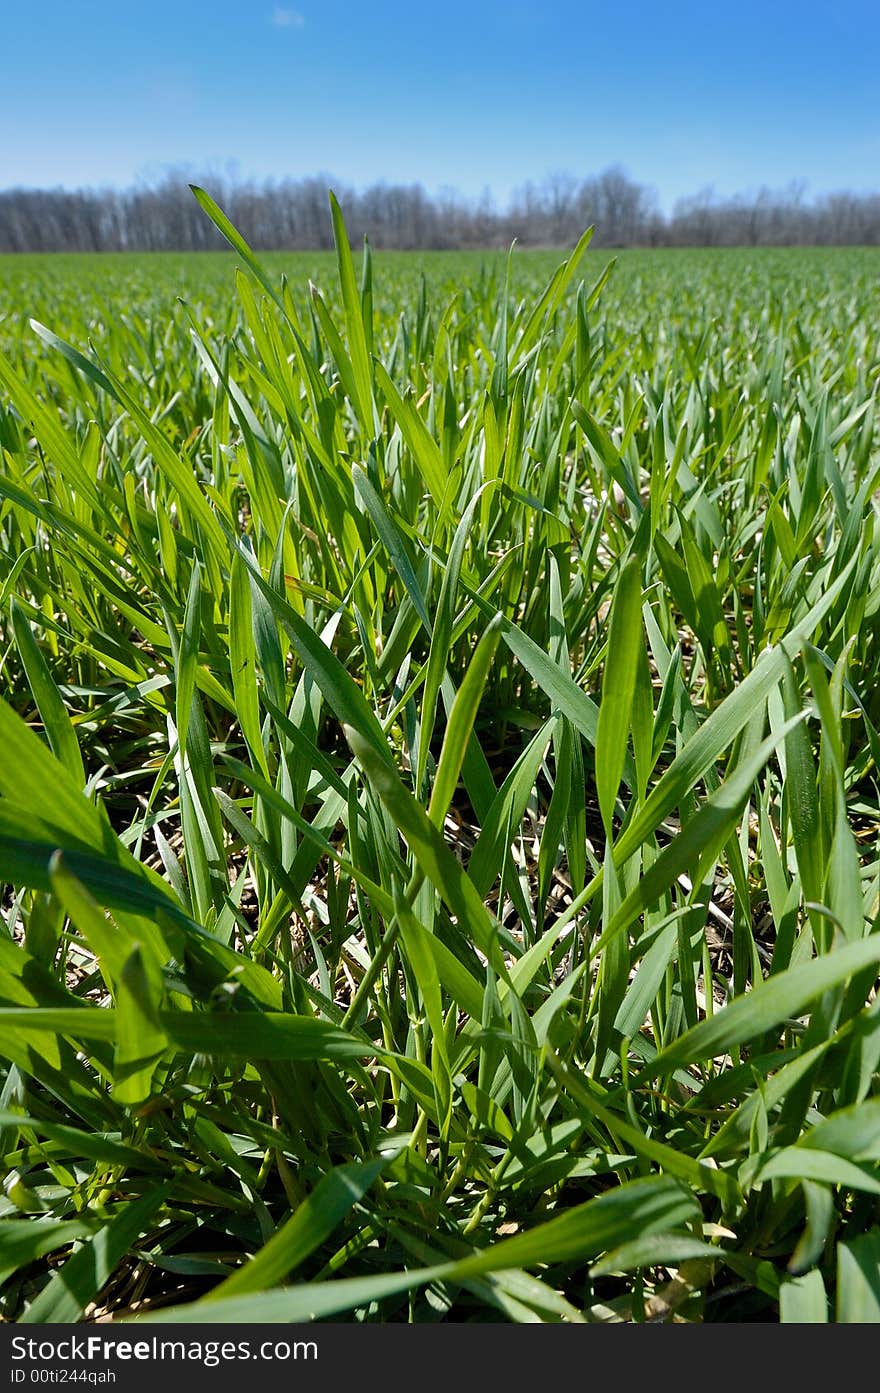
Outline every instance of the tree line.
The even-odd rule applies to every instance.
[[[596,243],[606,246],[880,245],[880,194],[835,193],[808,201],[800,184],[779,192],[764,189],[756,194],[718,198],[710,188],[676,203],[670,215],[661,212],[653,191],[616,166],[583,180],[561,172],[516,189],[506,208],[498,209],[489,191],[471,201],[448,189],[431,197],[420,184],[376,183],[362,190],[343,187],[322,176],[262,183],[215,177],[199,179],[255,249],[330,249],[333,239],[326,192],[332,184],[342,204],[353,243],[367,236],[375,247],[418,250],[505,247],[515,239],[524,246],[568,246],[591,224],[596,226]],[[43,190],[16,188],[0,191],[0,252],[197,251],[222,248],[225,244],[195,201],[182,174],[168,173],[157,183],[125,189]]]

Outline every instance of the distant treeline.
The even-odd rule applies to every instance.
[[[606,246],[719,246],[880,244],[880,194],[838,193],[807,201],[801,187],[720,199],[710,189],[677,202],[670,216],[662,214],[652,191],[615,166],[583,181],[562,173],[517,189],[505,210],[498,209],[489,193],[470,201],[452,191],[429,196],[422,186],[378,183],[357,192],[323,177],[260,183],[206,177],[197,181],[207,187],[255,249],[321,249],[333,246],[327,192],[332,184],[343,206],[350,237],[356,244],[367,234],[375,247],[420,250],[507,246],[515,238],[525,246],[568,246],[587,225],[596,225],[596,241]],[[0,192],[0,252],[94,251],[194,251],[216,249],[226,245],[193,198],[184,176],[170,173],[157,184],[120,190],[35,190],[19,188]]]

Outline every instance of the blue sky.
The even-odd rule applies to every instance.
[[[880,187],[880,2],[874,0],[744,0],[728,8],[710,1],[482,0],[372,0],[290,0],[278,5],[257,0],[40,0],[15,6],[6,0],[2,22],[3,80],[0,86],[0,186],[123,185],[159,174],[168,164],[221,171],[232,165],[242,176],[277,177],[326,172],[358,187],[379,178],[422,182],[431,193],[447,185],[473,196],[488,184],[502,203],[521,182],[563,169],[583,176],[616,162],[657,191],[662,206],[710,184],[721,194],[805,180],[810,194],[846,187],[862,190]]]

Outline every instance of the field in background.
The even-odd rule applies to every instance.
[[[648,331],[662,319],[674,323],[678,331],[697,329],[707,315],[763,307],[764,296],[771,294],[792,319],[813,314],[816,300],[829,295],[850,311],[852,326],[875,324],[880,248],[806,248],[589,250],[579,273],[588,280],[613,261],[616,269],[598,308],[597,319],[613,319],[620,333],[640,324]],[[128,312],[165,318],[177,314],[176,297],[181,296],[234,324],[238,306],[230,290],[236,259],[229,253],[132,253],[0,255],[0,313],[5,347],[29,319],[49,312],[57,296],[70,301],[70,314],[81,300],[78,316],[91,327],[104,311],[114,319]],[[484,274],[503,277],[508,255],[496,251],[384,252],[374,254],[373,278],[376,313],[395,318],[416,298],[422,273],[433,296],[445,302],[457,290],[476,286]],[[309,278],[331,297],[336,293],[336,261],[333,252],[263,252],[258,259],[272,277],[286,276],[296,302],[305,309]],[[514,250],[511,270],[513,294],[541,293],[563,256],[557,250]],[[632,286],[647,298],[623,310]],[[355,247],[354,264],[359,271],[361,256]],[[32,342],[19,350],[31,358]]]
[[[0,1311],[6,1320],[40,1322],[150,1315],[190,1320],[880,1320],[880,1022],[875,994],[879,963],[880,443],[874,405],[880,373],[880,250],[622,252],[547,252],[351,255],[337,219],[337,254],[0,257],[0,1153]]]

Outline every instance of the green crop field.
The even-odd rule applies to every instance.
[[[880,798],[880,249],[599,253],[582,241],[572,253],[352,254],[335,207],[336,255],[253,256],[227,225],[239,255],[0,258],[0,1154],[0,1315],[24,1324],[87,1320],[643,1322],[880,1321]]]

